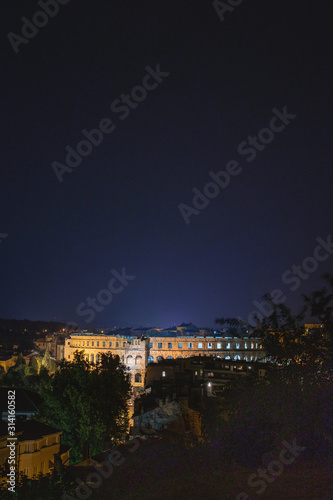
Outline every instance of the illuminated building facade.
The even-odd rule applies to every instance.
[[[147,364],[164,359],[186,358],[194,356],[210,356],[225,359],[251,361],[264,360],[265,356],[260,339],[249,338],[227,337],[182,336],[144,337],[138,338],[115,335],[86,333],[76,333],[70,335],[65,342],[63,358],[68,361],[73,361],[75,351],[83,351],[87,361],[94,363],[99,362],[101,353],[110,352],[114,355],[118,355],[123,363],[128,367],[131,381],[134,391],[145,387],[145,377]]]

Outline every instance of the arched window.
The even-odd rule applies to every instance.
[[[127,358],[127,364],[129,364],[133,363],[133,358],[130,354]]]
[[[226,356],[225,358],[226,360],[230,360],[231,359],[230,356]]]
[[[178,356],[177,359],[183,359],[183,357],[182,356]]]
[[[91,354],[90,359],[92,364],[93,362],[94,364],[94,354]]]
[[[100,356],[98,353],[96,356],[96,363],[99,363],[100,357]]]
[[[137,373],[136,375],[135,373],[135,382],[137,383],[141,383],[142,379],[141,374]]]
[[[173,359],[173,357],[171,356],[167,356],[166,360],[167,359]]]
[[[136,356],[135,360],[135,364],[140,364],[142,360],[142,356],[138,355],[139,356]]]
[[[157,361],[161,360],[164,358],[162,356],[158,356],[157,359]]]
[[[240,360],[240,356],[238,355],[237,354],[234,358],[234,360]]]
[[[148,357],[148,363],[154,362],[154,357],[150,355]]]

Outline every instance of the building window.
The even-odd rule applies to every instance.
[[[149,355],[148,358],[148,363],[154,362],[154,360],[153,356]]]
[[[94,363],[94,354],[91,354],[90,360],[91,358],[91,363]]]
[[[94,341],[92,341],[92,346],[94,346]]]
[[[203,348],[203,346],[202,342],[200,342],[199,341],[198,346],[199,349]]]
[[[135,382],[137,383],[141,383],[142,379],[141,374],[137,373],[135,376]]]
[[[90,362],[89,361],[89,355],[86,355],[86,361]]]
[[[247,342],[244,343],[244,348],[247,349],[248,347]]]
[[[238,343],[236,343],[236,349],[239,349],[240,348],[240,344]]]
[[[68,356],[68,359],[70,359],[70,353]]]
[[[29,444],[25,444],[25,453],[29,453]]]
[[[192,342],[189,342],[188,344],[188,348],[192,348],[193,346]]]
[[[212,349],[212,343],[210,342],[208,342],[208,349]]]
[[[98,353],[96,356],[96,363],[99,363],[99,357],[100,357]]]
[[[117,341],[116,343],[116,347],[119,347],[119,343]]]
[[[162,348],[162,343],[158,343],[158,347],[159,349]]]
[[[178,348],[181,349],[182,347],[182,343],[178,343]]]
[[[217,344],[217,349],[221,349],[221,344],[219,341]]]
[[[168,347],[169,349],[172,348],[172,343],[168,343]]]
[[[29,468],[24,468],[23,471],[24,475],[29,476]]]
[[[85,346],[85,341],[83,341],[83,346]]]
[[[37,476],[38,471],[38,467],[36,466],[34,466],[33,469],[33,476]]]
[[[256,342],[255,347],[257,350],[258,348],[258,344]]]
[[[140,364],[142,359],[143,358],[139,355],[137,356],[136,356],[135,360],[135,364]]]
[[[226,349],[230,349],[231,348],[231,344],[228,342],[226,345]]]
[[[127,346],[126,345],[126,342],[123,342],[123,347]]]
[[[109,344],[109,347],[112,347],[112,342],[110,340]]]
[[[166,372],[164,371],[162,371],[162,377],[166,377]]]
[[[89,341],[87,341],[87,346],[89,346]]]
[[[251,349],[254,349],[254,343],[251,343]]]
[[[149,348],[153,348],[153,343],[149,343]]]
[[[97,345],[99,348],[99,341],[97,341]]]

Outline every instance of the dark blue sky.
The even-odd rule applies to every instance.
[[[221,21],[212,3],[196,0],[189,2],[94,2],[71,0],[26,43],[19,42],[16,54],[7,35],[9,31],[22,36],[23,16],[30,20],[40,8],[37,2],[14,1],[5,6],[2,18],[3,70],[1,99],[5,118],[2,123],[1,233],[9,236],[0,239],[1,296],[0,317],[69,321],[85,326],[105,327],[133,325],[165,326],[190,321],[200,326],[212,326],[216,317],[248,316],[264,293],[280,288],[289,306],[296,305],[300,295],[318,287],[322,273],[332,270],[333,254],[320,262],[313,257],[320,236],[324,241],[332,232],[332,134],[331,3],[245,0]],[[193,207],[193,187],[202,191],[211,178],[208,173],[223,171],[230,160],[237,161],[242,170],[200,213],[191,215],[187,225],[178,207],[182,203]],[[95,129],[103,118],[110,118],[115,129],[74,168],[59,181],[51,164],[56,161],[65,165],[66,145],[75,149],[84,138],[81,131]],[[289,114],[298,115],[280,132],[261,136],[270,140],[250,163],[250,155],[236,151],[240,144],[270,125],[275,107],[281,113],[285,105]],[[123,113],[111,111],[111,103],[141,85],[149,67],[155,69],[159,63],[161,71],[170,74],[144,97],[137,88],[138,103],[122,121]],[[86,324],[89,314],[79,316],[77,308],[87,312],[86,300],[109,286],[113,270],[122,271],[136,278],[118,287],[111,300]],[[287,280],[294,274],[281,275],[310,257],[305,266],[312,269],[293,292]],[[106,303],[108,295],[99,294]],[[151,75],[148,85],[155,86]],[[43,15],[36,18],[43,25]]]

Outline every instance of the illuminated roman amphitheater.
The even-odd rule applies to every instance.
[[[195,336],[163,336],[131,337],[108,334],[76,333],[70,335],[65,342],[63,358],[71,362],[74,358],[74,352],[83,350],[87,361],[94,363],[98,362],[101,354],[109,352],[120,357],[121,361],[128,367],[132,386],[136,389],[144,387],[145,376],[147,364],[151,362],[156,362],[162,359],[169,359],[184,358],[194,356],[211,356],[225,359],[251,361],[264,360],[265,356],[260,339],[244,337]]]

